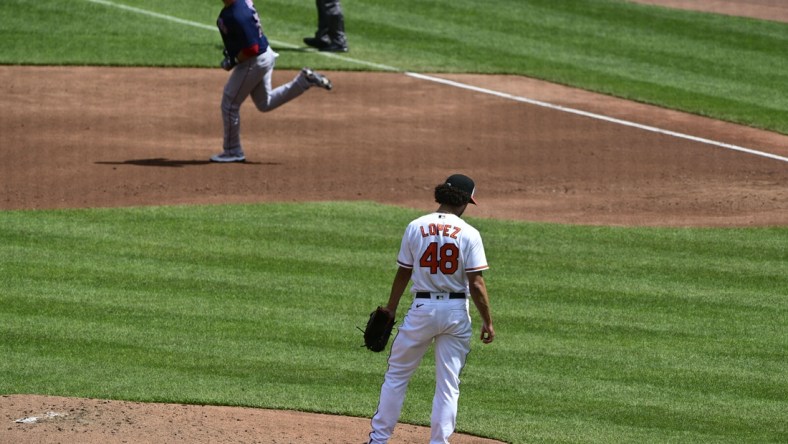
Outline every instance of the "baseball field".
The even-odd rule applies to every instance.
[[[478,204],[465,217],[482,233],[490,266],[487,279],[498,338],[489,346],[475,342],[463,373],[455,443],[786,442],[788,438],[788,49],[788,6],[777,0],[642,1],[454,0],[343,0],[350,45],[348,54],[323,54],[303,47],[301,39],[315,31],[314,1],[256,0],[266,33],[279,56],[273,84],[287,82],[305,65],[325,73],[335,83],[333,91],[312,90],[273,113],[258,113],[250,101],[241,109],[246,164],[219,165],[207,161],[221,149],[220,95],[228,74],[218,68],[222,46],[214,22],[222,5],[218,0],[2,0],[0,8],[0,290],[0,443],[81,442],[364,443],[386,366],[386,355],[364,350],[360,331],[370,311],[387,299],[403,228],[415,216],[435,209],[431,189],[450,173],[461,172],[476,179]],[[428,354],[412,382],[393,444],[428,442],[434,359]]]

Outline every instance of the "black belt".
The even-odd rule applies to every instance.
[[[449,293],[449,299],[466,299],[466,294],[464,293],[459,293],[451,292],[453,293]],[[430,299],[431,297],[431,293],[429,292],[417,292],[415,296],[415,298]]]

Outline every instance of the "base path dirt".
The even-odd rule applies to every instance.
[[[479,205],[468,216],[585,224],[684,226],[750,226],[779,225],[788,222],[788,162],[782,161],[513,100],[396,73],[333,72],[334,91],[314,89],[271,113],[259,113],[249,100],[242,109],[242,138],[248,161],[244,164],[210,164],[208,158],[221,150],[222,125],[219,104],[226,73],[220,70],[70,67],[0,67],[0,130],[5,157],[0,166],[0,209],[22,209],[323,200],[368,200],[428,210],[433,210],[432,188],[452,172],[463,172],[477,180]],[[442,77],[520,97],[526,97],[787,157],[788,137],[781,135],[625,101],[516,76],[447,76]],[[275,71],[274,85],[290,80],[296,72]]]
[[[727,15],[747,17],[773,21],[788,22],[788,3],[784,0],[629,0],[637,3],[652,4],[665,7],[715,13]]]

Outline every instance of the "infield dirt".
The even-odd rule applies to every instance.
[[[7,154],[0,166],[0,209],[28,209],[319,200],[369,200],[432,211],[432,187],[453,172],[464,172],[477,180],[479,205],[469,216],[584,224],[687,226],[760,226],[786,223],[788,169],[785,162],[431,82],[396,73],[328,72],[335,85],[334,91],[310,90],[304,96],[270,113],[258,113],[250,101],[242,108],[242,136],[247,157],[246,164],[210,164],[207,158],[221,150],[222,123],[218,104],[226,75],[222,70],[71,67],[0,67],[0,96],[5,104],[0,110],[3,145]],[[445,75],[447,79],[758,150],[788,157],[788,137],[781,135],[625,101],[521,77]],[[275,71],[275,85],[290,79],[295,72]]]

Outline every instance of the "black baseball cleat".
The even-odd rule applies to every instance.
[[[326,46],[321,47],[320,46],[319,51],[326,52],[348,52],[349,50],[347,45],[343,45],[338,43],[331,43]]]
[[[331,90],[333,86],[331,81],[325,76],[316,72],[309,68],[305,67],[301,70],[304,77],[308,83],[314,86],[318,86],[327,90]]]
[[[309,46],[314,48],[321,49],[329,46],[331,42],[327,40],[321,38],[311,37],[307,37],[303,39],[304,43]]]

